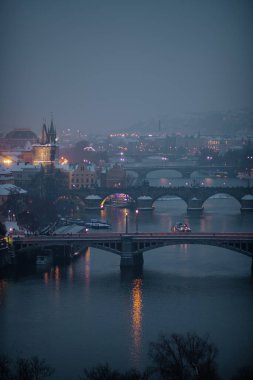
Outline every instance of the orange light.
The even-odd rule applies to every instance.
[[[7,166],[9,166],[13,163],[12,159],[8,158],[4,158],[3,160],[3,164]]]

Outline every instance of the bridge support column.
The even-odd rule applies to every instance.
[[[253,212],[253,196],[249,195],[250,196],[246,196],[241,199],[241,212],[245,213],[248,212]]]
[[[193,212],[202,213],[203,211],[203,204],[202,200],[198,199],[194,197],[195,198],[190,199],[188,202],[187,212]]]
[[[120,267],[122,268],[133,267],[139,267],[143,266],[143,256],[142,252],[139,253],[125,252],[121,255]]]
[[[89,210],[97,210],[101,209],[101,202],[102,200],[100,196],[96,195],[90,195],[85,198],[85,208]]]
[[[132,243],[132,239],[129,237],[125,237],[124,239],[123,237],[122,248],[120,266],[121,268],[128,267],[135,267],[142,266],[143,264],[143,253],[141,252],[133,252]]]

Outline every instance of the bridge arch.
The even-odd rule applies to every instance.
[[[203,201],[203,206],[206,208],[209,201],[209,200],[213,199],[213,200],[215,199],[221,204],[222,201],[224,206],[224,201],[231,200],[231,198],[238,207],[238,210],[241,206],[241,199],[233,194],[233,195],[228,192],[227,189],[223,191],[220,190],[220,191],[212,195],[206,197]]]
[[[188,203],[188,201],[186,197],[181,196],[175,192],[176,193],[171,193],[171,192],[169,193],[161,194],[154,197],[153,199],[152,206],[154,206],[154,203],[157,201],[164,199],[173,200],[171,199],[179,200],[183,201],[186,207],[187,207]]]
[[[83,199],[79,196],[75,194],[68,194],[60,196],[54,200],[54,203],[56,207],[58,213],[64,215],[70,215],[75,212],[79,210],[83,210],[85,207],[85,203]]]
[[[217,241],[218,242],[195,242],[190,240],[184,243],[176,241],[169,241],[162,243],[164,244],[158,243],[154,244],[153,242],[150,246],[145,246],[142,251],[143,253],[156,249],[166,246],[173,246],[181,244],[199,245],[203,245],[205,246],[207,245],[225,249],[239,253],[249,257],[253,258],[253,254],[252,250],[253,246],[251,244],[251,251],[245,243],[239,244],[238,242],[237,244],[233,243]]]

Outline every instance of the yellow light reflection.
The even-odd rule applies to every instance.
[[[142,310],[143,306],[142,301],[142,279],[136,279],[133,281],[132,296],[132,328],[133,344],[133,348],[132,352],[133,356],[133,364],[135,368],[141,367],[140,366],[141,343],[142,325]]]
[[[58,293],[60,286],[60,270],[59,266],[56,266],[55,269],[55,281],[56,289],[56,293]]]
[[[48,272],[44,272],[43,276],[44,278],[44,282],[47,287],[49,280],[49,276]]]
[[[90,253],[91,255],[90,250],[90,248],[87,248],[85,255],[85,274],[84,272],[85,278],[85,285],[86,289],[89,289],[90,283]]]
[[[71,264],[68,269],[70,282],[73,283],[74,277],[74,269],[72,264]]]
[[[187,252],[188,245],[186,244],[180,244],[180,250],[185,253]]]

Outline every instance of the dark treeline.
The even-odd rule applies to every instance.
[[[184,335],[181,334],[161,335],[157,341],[150,344],[148,353],[150,364],[144,371],[140,371],[133,369],[123,372],[113,369],[107,364],[102,364],[90,369],[85,368],[77,380],[219,380],[220,378],[216,361],[218,352],[217,347],[210,341],[208,336],[201,337],[194,333],[188,333]],[[19,358],[13,361],[7,356],[3,354],[0,357],[0,380],[42,380],[52,376],[55,371],[52,367],[45,362],[37,357],[28,358]],[[230,380],[253,380],[253,368],[249,367],[242,367],[238,371]],[[68,380],[75,380],[73,378]]]

